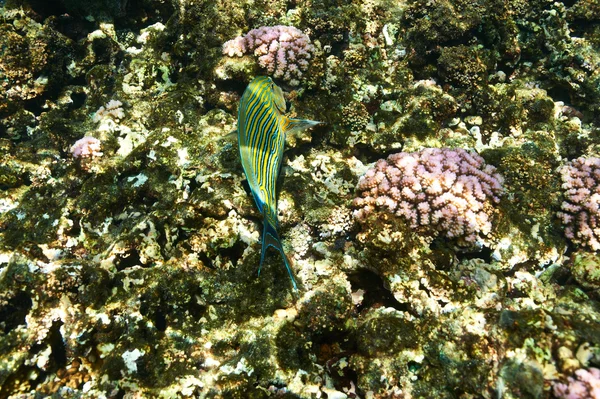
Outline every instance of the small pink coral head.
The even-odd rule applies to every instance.
[[[259,65],[275,77],[281,78],[292,85],[297,85],[302,75],[301,70],[305,72],[308,68],[308,60],[311,59],[314,48],[309,39],[304,33],[295,27],[279,25],[271,27],[262,27],[252,30],[245,35],[226,42],[223,47],[223,54],[230,56],[241,56],[248,53],[252,53],[259,58]]]
[[[582,369],[575,371],[575,378],[571,377],[568,377],[566,383],[562,382],[558,382],[553,385],[553,392],[555,397],[561,399],[600,399],[600,371],[596,368],[589,368],[588,370]]]
[[[565,228],[565,236],[575,244],[586,246],[595,251],[600,250],[600,158],[592,157],[580,157],[567,164],[560,169],[564,199],[561,209],[557,216],[561,219]]]
[[[245,46],[246,40],[240,36],[226,42],[223,46],[223,51],[222,49],[224,55],[228,55],[230,57],[236,56],[241,57],[246,53],[246,44]]]
[[[86,136],[76,141],[71,147],[70,150],[74,158],[78,158],[82,157],[84,158],[89,157],[87,158],[99,157],[103,155],[101,151],[101,142],[97,139],[90,136]]]

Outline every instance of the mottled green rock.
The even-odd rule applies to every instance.
[[[598,289],[600,286],[600,259],[597,254],[583,252],[581,251],[574,254],[570,269],[573,276],[577,281],[580,284],[584,287],[590,289]]]

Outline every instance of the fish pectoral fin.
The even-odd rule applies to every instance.
[[[323,123],[324,122],[309,120],[299,119],[295,119],[287,118],[286,123],[285,134],[291,134],[296,135],[307,129],[312,127]]]
[[[237,129],[234,130],[223,136],[224,139],[231,140],[236,139],[237,141],[238,133]]]
[[[263,222],[264,224],[262,241],[262,245],[260,265],[258,271],[259,276],[263,265],[267,249],[272,246],[277,249],[280,253],[284,261],[286,268],[291,280],[294,291],[297,291],[297,285],[286,256],[276,229],[265,219]]]

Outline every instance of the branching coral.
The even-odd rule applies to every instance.
[[[562,187],[565,191],[565,200],[562,205],[562,211],[557,214],[565,227],[565,234],[572,242],[589,247],[596,251],[600,249],[600,158],[592,157],[581,157],[564,166],[561,170],[561,175],[563,183]]]
[[[105,106],[101,106],[95,114],[93,118],[94,122],[99,122],[106,118],[111,118],[117,121],[123,119],[125,115],[123,110],[121,101],[117,100],[110,100]]]
[[[567,383],[555,383],[553,387],[553,392],[556,397],[562,399],[600,399],[600,369],[594,368],[589,368],[588,370],[582,369],[575,371],[575,378],[569,376]]]
[[[309,37],[296,27],[279,25],[271,27],[262,27],[249,31],[246,35],[237,37],[225,43],[223,47],[223,54],[230,56],[242,56],[252,52],[258,59],[259,65],[275,78],[280,78],[292,85],[298,85],[303,71],[308,70],[309,62],[314,52],[314,47],[311,43]]]
[[[103,155],[101,151],[101,142],[97,139],[93,137],[89,136],[85,136],[74,143],[70,150],[74,158],[99,157]]]
[[[354,200],[354,205],[360,208],[355,212],[355,216],[360,222],[377,209],[391,212],[408,221],[411,227],[430,232],[439,232],[449,238],[456,238],[467,243],[473,243],[480,233],[487,236],[491,229],[490,217],[493,211],[492,203],[497,203],[502,192],[502,177],[496,173],[494,167],[486,164],[479,155],[460,149],[446,149],[428,148],[415,153],[398,153],[389,156],[387,160],[381,160],[360,179],[358,186],[359,197]]]

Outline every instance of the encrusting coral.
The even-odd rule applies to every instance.
[[[246,35],[237,37],[225,43],[223,47],[223,54],[230,56],[242,56],[252,52],[258,59],[259,65],[275,78],[280,78],[292,85],[298,85],[303,71],[308,70],[309,62],[314,52],[314,47],[311,43],[309,37],[297,28],[290,26],[279,25],[271,27],[266,26],[251,30]]]
[[[413,153],[403,152],[391,155],[385,160],[381,160],[360,179],[358,185],[359,197],[354,200],[354,205],[360,208],[355,212],[355,216],[360,222],[378,208],[396,214],[409,222],[411,228],[430,228],[443,234],[449,238],[456,238],[468,243],[476,242],[479,232],[486,236],[491,230],[492,203],[497,203],[502,192],[502,177],[495,172],[495,167],[486,164],[479,155],[460,149],[447,149],[427,148],[421,151]]]
[[[565,236],[577,244],[588,246],[595,251],[600,250],[600,158],[592,157],[581,157],[564,166],[561,170],[561,175],[563,183],[562,187],[565,191],[565,200],[561,206],[562,210],[558,215],[565,227]]]

